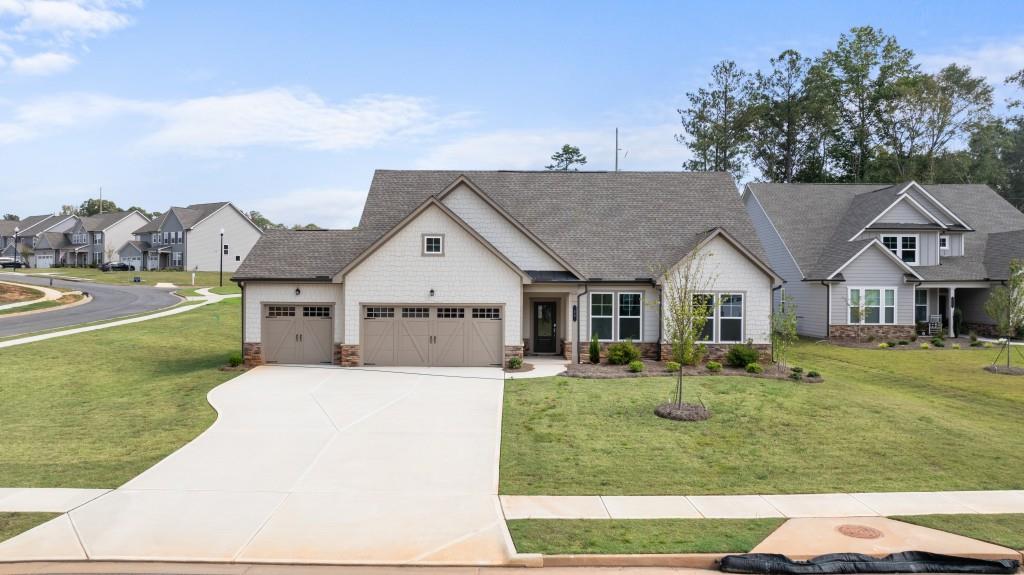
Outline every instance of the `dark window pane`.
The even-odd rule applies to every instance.
[[[916,250],[910,249],[910,250],[904,248],[901,258],[903,262],[912,263],[916,262]]]
[[[592,318],[592,334],[597,334],[599,340],[608,340],[612,339],[612,318]]]
[[[895,322],[895,315],[894,317],[895,312],[894,308],[888,307],[885,310],[885,323],[891,324]]]
[[[699,340],[702,341],[714,341],[714,323],[713,319],[709,318],[703,326]]]
[[[859,308],[855,307],[850,307],[850,317],[849,322],[852,324],[856,324],[860,323],[860,317]]]
[[[915,293],[915,303],[919,305],[926,305],[928,297],[927,291],[923,290],[916,290]]]
[[[634,341],[638,341],[641,339],[640,328],[640,318],[620,318],[619,323],[619,339],[622,340],[630,339]]]
[[[880,317],[880,309],[877,307],[865,307],[865,323],[872,324],[878,324]]]
[[[736,342],[742,340],[742,320],[733,318],[724,318],[720,319],[721,327],[720,341],[727,342]]]

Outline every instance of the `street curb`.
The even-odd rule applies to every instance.
[[[542,567],[662,567],[704,569],[718,569],[721,559],[730,553],[685,553],[683,554],[605,554],[559,555],[543,555]]]
[[[92,301],[92,296],[83,294],[83,298],[80,300],[72,303],[59,306],[11,313],[0,315],[0,318],[7,318],[18,317],[67,309],[83,305]],[[48,301],[55,301],[53,300],[45,300]]]

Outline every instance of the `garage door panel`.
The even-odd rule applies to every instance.
[[[293,363],[297,360],[295,351],[297,340],[294,326],[296,310],[295,306],[277,305],[265,305],[263,311],[261,340],[263,344],[264,359],[269,363]]]
[[[463,366],[467,365],[465,349],[465,308],[437,308],[436,312],[437,318],[434,325],[435,337],[433,341],[431,352],[431,364],[437,366]]]
[[[429,349],[430,345],[431,329],[430,308],[408,308],[402,308],[400,320],[396,322],[397,338],[397,352],[396,361],[397,365],[418,366],[430,365]]]
[[[298,328],[300,334],[299,345],[301,351],[302,363],[309,364],[332,364],[333,348],[332,320],[333,308],[329,305],[309,305],[302,307],[302,315]]]
[[[387,306],[364,307],[362,325],[363,362],[370,365],[433,366],[480,366],[501,365],[503,358],[503,319],[501,306],[475,307],[450,306],[413,307]]]
[[[363,356],[362,360],[364,364],[377,365],[395,365],[396,358],[395,308],[376,307],[378,308],[367,308],[364,313],[364,319],[362,323],[363,344],[362,349]]]
[[[503,335],[502,322],[494,320],[471,320],[470,325],[471,335],[468,339],[468,346],[467,353],[470,358],[477,363],[485,362],[491,365],[501,365],[503,358]]]

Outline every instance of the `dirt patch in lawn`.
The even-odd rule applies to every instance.
[[[641,360],[644,365],[644,370],[640,372],[633,372],[625,365],[615,365],[606,363],[596,364],[589,363],[569,364],[564,376],[588,379],[616,379],[640,377],[660,377],[675,376],[678,372],[668,371],[664,362],[652,360]],[[789,369],[778,371],[775,366],[767,366],[763,373],[750,373],[744,369],[724,366],[718,371],[711,371],[705,366],[682,366],[681,370],[684,376],[735,376],[766,379],[783,380],[792,380]],[[805,383],[820,383],[825,380],[819,376],[811,378],[805,375],[793,381]]]
[[[1008,375],[1024,376],[1024,367],[999,365],[990,365],[983,368],[984,370],[992,373]]]
[[[41,291],[24,286],[6,283],[0,283],[0,304],[7,304],[35,300],[43,297],[45,295]]]

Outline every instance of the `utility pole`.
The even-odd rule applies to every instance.
[[[619,157],[619,152],[622,150],[619,146],[618,129],[616,126],[615,131],[615,172],[619,171],[618,163]]]
[[[99,214],[102,214],[103,212],[102,186],[100,186],[99,189]]]

